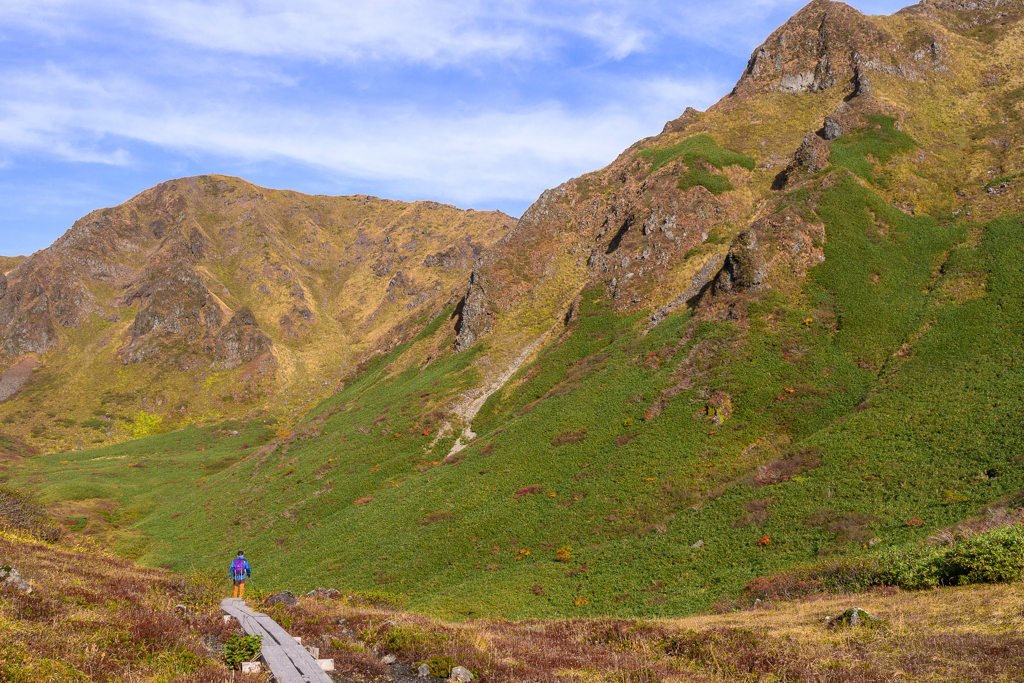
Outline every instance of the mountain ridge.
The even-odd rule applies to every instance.
[[[347,247],[365,254],[346,300],[367,302],[344,319],[367,335],[341,376],[322,383],[306,408],[273,414],[251,408],[236,422],[196,419],[183,429],[87,452],[41,454],[7,465],[4,476],[112,536],[121,552],[148,563],[212,568],[210,553],[251,543],[268,578],[295,577],[304,589],[343,580],[354,589],[405,596],[416,610],[456,617],[663,616],[711,609],[777,572],[800,568],[801,575],[932,552],[930,543],[989,510],[1020,507],[1024,489],[1022,331],[1024,176],[1024,2],[926,3],[889,17],[865,17],[843,4],[815,0],[768,38],[731,94],[705,112],[687,110],[658,135],[633,144],[608,166],[544,192],[515,225],[487,215],[472,245],[432,243],[409,258],[380,231]],[[318,280],[274,279],[274,307],[248,307],[278,351],[276,375],[320,379],[300,352],[320,345],[340,355],[338,337],[318,332],[342,307],[324,311]],[[218,321],[208,357],[193,351],[167,357],[213,359],[230,348],[262,352],[234,288],[221,299],[239,320],[230,328],[216,289],[194,288],[195,330],[182,349],[206,349],[206,314]],[[307,226],[282,229],[280,268],[318,257],[312,213]],[[224,232],[178,241],[185,262],[234,239],[226,223]],[[147,349],[143,314],[136,348],[130,327],[147,304],[122,309],[119,348]],[[430,269],[456,263],[435,296],[413,309]],[[215,397],[238,385],[235,376],[210,374],[203,388]],[[50,356],[19,396],[39,401],[44,385]],[[13,412],[1,407],[23,431],[47,419]],[[122,392],[112,392],[101,416],[109,419]],[[278,209],[284,218],[296,200],[282,193]],[[144,433],[143,416],[124,425]],[[47,443],[29,431],[26,446]],[[211,264],[208,278],[228,278]]]
[[[111,370],[146,375],[139,367],[169,374],[172,384],[201,383],[231,371],[230,399],[181,410],[188,386],[176,390],[180,416],[157,409],[177,398],[143,395],[121,401],[126,409],[163,413],[169,422],[211,410],[227,415],[249,412],[263,403],[279,404],[295,386],[290,374],[312,362],[326,367],[319,373],[336,381],[364,356],[393,343],[386,337],[408,320],[434,315],[447,304],[459,275],[482,247],[501,236],[510,218],[499,213],[463,211],[433,202],[401,203],[361,195],[333,198],[260,188],[237,178],[205,176],[165,182],[117,207],[95,211],[80,220],[52,246],[14,264],[0,285],[0,352],[9,362],[28,355],[60,361],[61,356],[87,346],[108,356],[96,374],[109,377]],[[116,390],[121,398],[143,390],[151,380],[140,376]],[[71,414],[62,409],[62,418],[81,420],[100,407],[95,400]],[[312,361],[320,352],[309,345],[319,338],[325,357]],[[321,395],[334,384],[329,381],[309,396]],[[47,362],[32,377],[46,377]],[[90,382],[79,378],[84,394]],[[113,388],[101,383],[100,394]]]

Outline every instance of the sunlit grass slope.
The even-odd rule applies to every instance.
[[[14,478],[52,500],[98,498],[119,501],[127,534],[124,548],[148,563],[220,571],[225,557],[244,546],[265,584],[304,590],[319,585],[406,595],[411,608],[448,616],[665,615],[704,610],[760,575],[826,555],[869,553],[922,540],[934,531],[1024,488],[1021,348],[1024,223],[1012,216],[979,226],[909,217],[886,204],[853,175],[839,169],[828,188],[804,200],[826,225],[825,262],[814,268],[800,296],[752,299],[745,322],[672,316],[646,334],[646,314],[615,315],[601,289],[585,291],[577,319],[487,402],[473,423],[477,441],[445,462],[451,437],[430,448],[444,414],[435,401],[480,385],[476,364],[487,346],[422,361],[402,345],[312,412],[301,428],[257,449],[273,427],[262,423],[183,431],[85,454],[33,458]],[[433,335],[451,335],[450,327],[437,325]]]

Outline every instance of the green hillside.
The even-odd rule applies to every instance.
[[[815,201],[830,238],[800,297],[768,297],[752,305],[748,326],[673,315],[644,336],[646,314],[616,315],[600,289],[586,291],[576,320],[484,405],[474,424],[478,439],[440,466],[451,438],[426,451],[437,430],[434,398],[476,385],[478,350],[449,355],[422,366],[419,346],[401,346],[311,413],[296,433],[262,447],[272,428],[255,419],[232,437],[230,425],[176,432],[98,451],[32,458],[13,480],[53,500],[98,498],[119,501],[124,528],[151,540],[124,535],[120,547],[150,564],[216,570],[237,546],[246,547],[264,583],[299,588],[327,585],[405,595],[413,609],[452,616],[663,615],[706,609],[756,576],[825,555],[867,553],[914,542],[1024,488],[1021,348],[1024,221],[1005,217],[982,226],[910,218],[884,205],[872,191],[839,170],[837,183]],[[985,283],[977,296],[963,297],[964,279]],[[434,335],[452,335],[444,325]]]
[[[506,235],[465,254],[465,294],[423,309],[392,307],[405,320],[330,384],[334,392],[294,424],[255,407],[236,423],[197,422],[190,428],[91,451],[7,459],[0,478],[40,495],[67,524],[146,564],[223,574],[225,561],[241,546],[255,565],[257,585],[298,590],[322,586],[388,596],[413,610],[443,617],[669,616],[729,606],[753,579],[816,562],[867,561],[925,548],[944,529],[1021,503],[1024,481],[1022,335],[1024,331],[1024,70],[1020,70],[1022,1],[957,9],[926,2],[890,17],[865,17],[844,4],[815,0],[759,47],[733,92],[705,113],[689,110],[656,137],[638,142],[607,167],[545,192]],[[335,352],[324,342],[310,345],[316,357]]]

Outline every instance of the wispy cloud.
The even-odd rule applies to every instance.
[[[187,153],[198,153],[246,162],[277,161],[315,165],[340,175],[408,183],[432,194],[472,202],[491,197],[525,197],[538,191],[537,177],[560,178],[604,165],[628,144],[655,131],[650,126],[661,124],[659,113],[679,98],[707,101],[722,85],[711,81],[681,82],[662,78],[628,83],[618,89],[622,100],[643,103],[629,107],[613,104],[583,113],[572,112],[556,101],[504,109],[480,108],[457,116],[448,111],[429,111],[407,103],[368,107],[334,102],[320,111],[263,101],[257,108],[244,100],[221,100],[192,96],[185,105],[164,106],[165,94],[152,85],[123,78],[102,81],[50,67],[37,74],[24,73],[3,77],[8,92],[0,124],[0,143],[8,148],[76,161],[123,165],[131,159],[120,146],[132,141]]]
[[[56,188],[103,175],[122,188],[87,200],[89,182],[70,193],[80,210],[54,203],[70,220],[115,196],[131,196],[141,184],[185,173],[220,172],[274,176],[276,181],[302,191],[304,178],[319,189],[353,187],[376,194],[521,210],[544,189],[609,162],[633,141],[656,133],[687,106],[705,108],[731,87],[750,52],[777,24],[798,9],[803,0],[649,0],[345,0],[71,0],[0,0],[0,187],[23,182],[24,168],[34,168],[36,185]],[[0,218],[0,243],[9,243],[8,229],[20,234],[36,215],[9,197]],[[894,0],[863,0],[874,11],[896,10]]]
[[[348,0],[342,4],[331,0],[108,0],[102,4],[81,0],[8,0],[0,25],[19,25],[58,34],[116,24],[125,32],[146,34],[208,50],[255,56],[348,61],[409,61],[442,65],[476,60],[533,59],[554,53],[569,40],[590,40],[609,60],[652,49],[662,39],[684,40],[749,53],[751,40],[763,38],[765,16],[778,12],[790,13],[799,7],[800,0],[722,0],[718,2],[683,2],[663,0],[640,3],[621,0]],[[883,0],[865,0],[879,5]]]

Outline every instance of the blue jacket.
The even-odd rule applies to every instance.
[[[236,575],[234,571],[234,566],[235,560],[233,560],[229,566],[229,574],[232,579],[241,579],[246,578],[251,575],[251,568],[247,560],[243,556],[241,558],[244,564],[244,575],[240,576]]]

